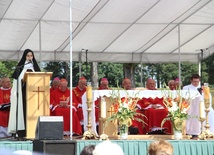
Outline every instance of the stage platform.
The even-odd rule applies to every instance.
[[[214,139],[204,140],[176,140],[168,139],[164,138],[172,144],[174,148],[174,155],[214,155]],[[130,136],[128,140],[111,140],[111,141],[120,145],[123,150],[125,155],[147,155],[147,149],[149,145],[153,140],[153,139],[144,139],[147,138],[152,138],[156,137],[155,139],[162,139],[161,136],[153,136],[149,135],[151,136],[144,136],[144,138],[141,137],[143,136],[138,136],[138,138],[134,139]],[[42,141],[42,143],[51,143],[51,147],[55,147],[64,146],[64,144],[75,144],[75,149],[72,154],[71,153],[70,151],[64,152],[62,152],[63,155],[79,155],[84,146],[89,145],[91,144],[96,145],[102,141],[96,140],[83,140],[79,139],[75,140],[70,140],[66,139],[68,140],[50,140]],[[33,145],[35,141],[7,141],[3,140],[5,141],[0,141],[0,154],[2,154],[5,149],[14,151],[17,150],[25,150],[32,151],[33,153],[33,148],[36,148]],[[40,149],[45,150],[45,148],[40,148]],[[45,147],[45,145],[42,145],[42,147]],[[71,146],[67,145],[67,148]],[[62,149],[60,150],[64,150],[66,149]],[[49,147],[47,150],[50,149]]]

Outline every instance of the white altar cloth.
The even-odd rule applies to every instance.
[[[164,95],[162,90],[119,90],[120,95],[121,99],[122,97],[126,97],[128,92],[130,97],[149,98],[149,97],[154,98],[158,97],[159,98],[163,97]],[[110,97],[112,93],[112,91],[116,91],[114,92],[117,93],[117,90],[93,90],[92,93],[93,93],[92,98],[92,102],[93,102],[92,106],[91,119],[92,131],[93,131],[97,134],[96,130],[95,113],[95,107],[94,102],[100,97],[107,96],[105,97]],[[198,98],[197,100],[201,97],[200,93],[198,91],[192,90],[181,90],[180,93],[181,96],[185,98],[189,98],[194,99]],[[86,132],[88,123],[87,114],[87,110],[86,97],[86,93],[84,93],[82,97],[82,107],[84,119],[84,129]],[[174,99],[177,95],[178,91],[170,91],[172,95],[172,96]],[[137,92],[139,94],[136,96]]]

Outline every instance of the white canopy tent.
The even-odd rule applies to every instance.
[[[35,53],[37,60],[42,61],[86,61],[86,51],[88,51],[88,61],[103,62],[141,63],[189,61],[197,63],[200,59],[201,50],[205,58],[214,52],[214,1],[210,0],[1,0],[0,3],[0,60],[19,60],[23,52],[26,48],[32,49]],[[72,39],[70,39],[70,29],[72,32]],[[69,16],[72,9],[72,18]],[[72,4],[70,10],[70,1]],[[72,40],[72,46],[69,45]],[[70,25],[71,21],[72,29]]]
[[[85,51],[88,50],[88,61],[94,61],[101,62],[105,61],[109,62],[138,63],[143,62],[147,63],[154,62],[178,62],[180,53],[180,61],[198,62],[200,59],[201,48],[204,52],[204,58],[213,53],[214,49],[214,1],[210,0],[114,0],[72,0],[72,32],[72,61],[85,61]],[[70,41],[69,35],[70,21],[70,9],[69,0],[0,0],[0,60],[19,60],[25,48],[31,48],[36,54],[37,59],[41,61],[69,61],[70,49],[69,45]]]

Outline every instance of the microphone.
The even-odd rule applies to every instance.
[[[33,65],[33,63],[32,59],[27,60],[30,61],[27,63],[32,63]]]
[[[202,94],[202,90],[204,89],[201,88],[197,88],[198,92],[201,94]]]
[[[28,60],[26,60],[28,61],[24,64],[20,66],[24,66],[28,64],[33,64],[33,61],[30,59]]]

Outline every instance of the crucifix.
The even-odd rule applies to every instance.
[[[60,100],[65,101],[66,101],[67,97],[63,95],[64,96],[60,97]]]
[[[111,106],[109,111],[106,111],[110,113],[110,116],[112,116],[113,111],[114,113],[114,108],[115,107]]]
[[[39,98],[39,93],[41,92],[45,92],[41,90],[40,90],[39,86],[38,89],[32,92],[38,92],[38,104],[37,108],[39,111],[39,103],[40,105]]]

